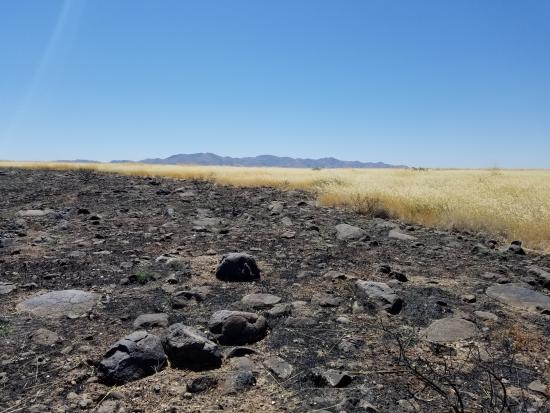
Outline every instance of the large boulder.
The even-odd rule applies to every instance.
[[[101,381],[109,385],[122,384],[142,378],[153,374],[162,369],[166,363],[166,356],[160,338],[145,331],[136,331],[115,343],[107,352],[98,366],[98,376]]]
[[[170,326],[166,335],[163,337],[162,342],[165,351],[173,367],[198,371],[207,370],[220,367],[222,360],[221,353],[217,345],[194,329],[179,323]]]
[[[216,277],[221,280],[226,281],[252,281],[260,278],[260,271],[255,260],[251,255],[243,253],[231,253],[224,256],[223,257],[216,270]]]
[[[99,299],[99,295],[95,293],[78,290],[62,290],[60,291],[54,291],[43,294],[37,295],[19,304],[16,309],[20,312],[27,312],[38,316],[42,316],[52,318],[59,318],[69,316],[81,316],[91,311]]]
[[[490,297],[510,306],[523,310],[532,311],[550,311],[550,296],[544,294],[529,288],[523,284],[517,283],[512,283],[508,284],[497,284],[487,287],[486,294]]]
[[[339,224],[335,227],[337,234],[337,239],[343,241],[360,241],[366,239],[367,235],[366,231],[358,227],[347,224]]]
[[[356,283],[356,288],[357,294],[363,303],[372,309],[382,309],[392,314],[398,314],[401,310],[403,303],[402,299],[397,295],[391,287],[384,283],[380,282],[367,281],[363,280],[358,280]]]
[[[209,328],[212,333],[216,334],[216,337],[220,344],[227,345],[237,345],[250,344],[258,341],[264,338],[267,332],[267,322],[264,317],[253,313],[237,311],[221,310],[213,314],[209,322]]]

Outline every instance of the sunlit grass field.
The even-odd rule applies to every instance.
[[[409,222],[438,228],[467,230],[485,233],[502,240],[523,240],[527,248],[550,251],[550,170],[443,170],[387,169],[332,169],[318,170],[304,169],[153,165],[128,163],[124,164],[97,164],[18,162],[0,162],[0,167],[59,169],[86,169],[130,175],[206,180],[225,185],[244,186],[267,186],[285,189],[302,189],[315,193],[321,205],[346,207],[366,215],[396,218]]]

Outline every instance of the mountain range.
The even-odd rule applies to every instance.
[[[228,166],[265,167],[311,168],[409,168],[404,165],[394,165],[378,162],[343,161],[332,157],[317,159],[282,157],[271,155],[261,155],[253,157],[238,157],[220,156],[213,153],[195,153],[193,154],[179,154],[170,156],[166,158],[152,158],[138,161],[142,163],[153,164],[180,164],[195,165]],[[129,161],[112,161],[114,163],[127,162]]]

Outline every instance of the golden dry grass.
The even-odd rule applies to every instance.
[[[529,248],[550,251],[550,170],[425,170],[361,169],[312,170],[308,169],[182,166],[134,164],[85,164],[63,163],[13,162],[0,162],[0,167],[59,169],[90,169],[99,171],[144,176],[160,176],[178,179],[192,179],[207,180],[226,185],[243,186],[268,186],[286,189],[302,189],[315,192],[322,205],[347,207],[364,214],[395,217],[408,222],[446,229],[454,228],[487,233],[505,240],[522,239]]]

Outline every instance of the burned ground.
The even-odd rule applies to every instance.
[[[518,283],[548,296],[544,275],[550,265],[549,257],[532,252],[522,256],[478,234],[440,231],[318,206],[311,194],[265,188],[234,188],[203,182],[133,177],[75,171],[37,171],[5,169],[0,174],[0,412],[173,412],[240,411],[293,412],[502,411],[549,412],[550,357],[549,308],[510,306],[485,294],[486,288],[496,284]],[[171,324],[180,322],[208,334],[208,320],[216,310],[247,310],[265,315],[270,329],[265,339],[247,346],[254,352],[243,357],[225,357],[221,368],[200,372],[167,367],[152,376],[111,388],[98,381],[97,366],[111,345],[134,330],[134,320],[141,314],[166,313]],[[81,290],[97,293],[97,302],[89,312],[57,318],[39,316],[23,310],[20,304],[34,295],[59,290]],[[223,255],[243,251],[255,257],[262,274],[255,282],[222,282],[213,275]],[[404,304],[396,316],[365,304],[357,294],[356,279],[386,283]],[[469,321],[477,333],[472,337],[435,343],[422,335],[433,321],[454,318]],[[234,371],[252,371],[256,384],[250,388],[227,393],[224,382]],[[250,293],[269,293],[281,298],[281,304],[249,309],[240,300]],[[282,379],[263,366],[265,360],[276,355],[292,366],[292,376]],[[363,229],[366,235],[357,240],[338,239],[336,225],[344,223]],[[189,393],[190,380],[206,376],[214,378],[202,393]],[[175,305],[178,291],[200,291],[199,297]],[[332,384],[323,378],[331,370],[347,377]],[[387,235],[394,228],[415,239],[392,239]],[[149,332],[162,337],[164,327],[152,327]],[[225,355],[232,348],[219,346]]]

